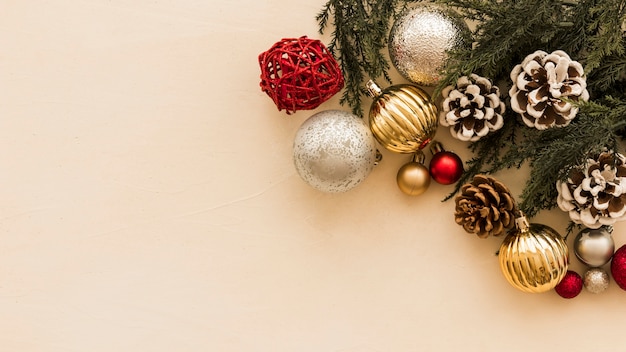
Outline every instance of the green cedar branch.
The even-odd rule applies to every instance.
[[[605,148],[620,151],[621,135],[626,135],[626,92],[626,59],[623,27],[626,1],[610,0],[588,0],[561,2],[545,0],[492,1],[482,0],[440,0],[446,5],[455,7],[467,19],[477,21],[473,34],[475,43],[472,49],[451,52],[445,76],[435,91],[440,92],[444,87],[455,83],[458,77],[474,73],[490,78],[500,86],[507,107],[504,131],[491,134],[469,145],[475,156],[467,162],[467,170],[448,199],[458,192],[462,184],[480,173],[493,173],[527,164],[530,171],[521,194],[519,208],[531,217],[544,209],[553,208],[556,204],[557,193],[555,182],[566,178],[572,168],[583,164],[590,153],[595,153]],[[514,65],[536,50],[552,51],[563,50],[585,66],[592,102],[580,103],[580,113],[569,126],[541,131],[525,126],[510,108],[510,98],[506,95],[512,83],[509,76]]]
[[[438,96],[444,87],[455,84],[459,77],[473,73],[488,77],[500,87],[507,109],[504,114],[505,123],[502,129],[468,145],[474,155],[466,164],[466,171],[446,200],[456,194],[462,185],[480,173],[494,174],[501,170],[529,165],[530,171],[520,197],[520,209],[532,217],[542,210],[554,207],[557,194],[554,182],[567,178],[570,170],[583,164],[590,153],[596,153],[606,148],[620,152],[626,133],[626,0],[435,0],[456,10],[474,25],[472,47],[451,51],[441,81],[435,89],[434,97]],[[329,0],[317,18],[321,34],[331,23],[335,27],[329,47],[338,58],[346,78],[346,87],[340,103],[349,104],[355,114],[362,115],[362,99],[365,80],[383,77],[389,81],[389,66],[385,51],[391,22],[411,0]],[[524,126],[517,114],[510,109],[510,99],[507,93],[511,86],[510,73],[514,66],[536,50],[546,51],[563,50],[584,66],[591,98],[590,102],[578,102],[580,110],[577,116],[569,126],[541,131]]]
[[[382,77],[391,84],[391,79],[389,74],[390,64],[384,51],[387,47],[389,29],[392,21],[409,2],[416,2],[421,0],[328,0],[320,13],[316,16],[319,26],[319,31],[321,35],[331,23],[334,28],[328,48],[337,57],[345,78],[346,86],[340,100],[341,105],[348,104],[354,113],[363,116],[362,97],[366,95],[365,82],[369,79],[375,80]]]

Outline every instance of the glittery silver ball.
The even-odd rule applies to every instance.
[[[296,169],[301,178],[311,186],[321,191],[330,193],[343,192],[351,189],[360,183],[369,175],[376,161],[376,147],[375,140],[368,126],[358,116],[339,110],[327,110],[315,114],[305,121],[297,131],[293,147],[293,156]]]
[[[597,229],[585,229],[579,232],[575,238],[573,244],[574,253],[582,262],[592,267],[600,267],[607,263],[613,255],[615,248],[614,240],[611,234],[613,228],[608,228],[604,226]]]
[[[604,270],[600,268],[592,268],[585,272],[583,279],[584,285],[587,290],[592,293],[600,293],[604,291],[608,288],[609,284],[609,278],[608,273]]]
[[[435,4],[417,4],[409,7],[400,15],[391,28],[388,46],[391,61],[400,74],[415,84],[428,86],[435,85],[440,80],[440,72],[447,59],[447,50],[455,49],[469,45],[470,30],[461,17],[451,10]]]

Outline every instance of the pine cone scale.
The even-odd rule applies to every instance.
[[[500,220],[501,214],[497,206],[491,206],[491,208],[489,214],[493,214],[492,216],[492,220],[497,222]]]
[[[495,200],[495,204],[500,204],[500,199],[501,199],[499,194],[496,190],[491,187],[489,187],[486,185],[481,185],[480,188],[489,195],[491,199]]]
[[[490,231],[494,233],[504,233],[504,226],[502,222],[499,221],[494,224],[492,224],[492,228],[488,231]]]
[[[624,208],[624,202],[623,195],[622,197],[616,198],[611,199],[608,203],[608,205],[607,209],[610,215],[611,214],[616,214],[623,210]]]

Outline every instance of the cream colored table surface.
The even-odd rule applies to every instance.
[[[260,89],[257,56],[281,38],[308,35],[328,42],[330,35],[319,36],[314,18],[325,1],[238,0],[217,2],[212,0],[0,0],[0,351],[239,351],[306,352],[511,351],[594,351],[623,349],[626,294],[613,283],[607,292],[597,295],[584,292],[575,300],[564,300],[553,292],[537,295],[518,292],[502,278],[495,253],[501,239],[474,239],[453,222],[453,202],[440,202],[451,188],[434,184],[424,196],[412,198],[401,194],[395,184],[395,173],[408,157],[383,151],[385,159],[362,185],[344,194],[323,194],[307,186],[294,171],[291,153],[295,131],[315,111],[305,111],[289,116],[279,111]],[[568,218],[556,210],[533,219],[563,231]],[[442,128],[437,137],[466,160],[470,156],[465,144],[452,140]],[[518,194],[527,175],[526,171],[498,174]],[[619,224],[614,233],[618,247],[626,241],[626,228]],[[340,108],[336,97],[318,109]],[[582,273],[582,265],[572,257],[572,267]]]

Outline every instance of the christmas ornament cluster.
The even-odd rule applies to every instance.
[[[396,181],[399,191],[410,196],[418,196],[427,190],[432,180],[444,185],[457,184],[449,197],[455,196],[454,220],[466,232],[481,238],[504,236],[498,255],[502,274],[508,283],[523,292],[540,293],[553,290],[563,298],[574,298],[584,289],[593,294],[607,290],[611,276],[619,288],[626,290],[626,245],[616,250],[612,235],[614,223],[626,219],[626,158],[609,143],[600,151],[577,153],[576,161],[584,157],[584,162],[568,166],[564,177],[547,180],[556,196],[550,200],[569,216],[572,224],[582,228],[575,237],[571,248],[575,257],[587,268],[582,276],[570,269],[570,250],[564,237],[551,227],[529,221],[523,210],[529,206],[525,203],[518,203],[505,184],[481,169],[489,144],[494,142],[514,150],[523,149],[516,145],[511,119],[518,119],[524,135],[557,134],[575,124],[582,107],[591,98],[584,66],[564,50],[543,50],[542,45],[528,48],[523,57],[516,57],[505,80],[484,76],[478,71],[463,71],[463,58],[455,65],[450,53],[475,50],[471,38],[482,32],[470,30],[462,16],[443,5],[418,1],[403,6],[403,10],[393,18],[385,44],[393,67],[407,82],[381,88],[371,78],[355,88],[355,77],[362,77],[362,69],[372,63],[365,60],[356,66],[345,63],[358,59],[345,57],[347,48],[341,47],[340,63],[333,55],[337,52],[337,43],[334,39],[328,49],[321,41],[303,37],[282,39],[260,55],[261,89],[273,100],[279,111],[284,109],[287,114],[316,108],[345,88],[341,103],[351,103],[353,111],[322,110],[309,117],[297,131],[293,145],[293,158],[296,171],[305,183],[319,191],[333,193],[346,192],[362,183],[381,160],[380,146],[393,153],[410,155],[410,160],[397,171]],[[447,129],[453,138],[468,143],[471,150],[482,154],[465,164],[455,153],[445,150],[435,137],[440,126]],[[365,118],[359,116],[361,91],[366,93],[372,100]],[[344,11],[331,0],[318,17],[324,28],[329,11]],[[520,161],[500,164],[520,167]],[[426,165],[426,149],[430,150],[430,162]],[[427,87],[435,88],[433,96],[426,92]],[[354,44],[364,48],[357,35]],[[480,6],[468,1],[469,6]]]
[[[444,185],[454,184],[463,174],[463,161],[454,153],[446,150],[434,138],[440,123],[440,110],[427,92],[418,85],[431,86],[437,83],[440,77],[439,71],[445,62],[447,49],[469,44],[463,41],[469,29],[463,20],[452,11],[440,6],[427,5],[410,8],[398,19],[390,36],[389,50],[397,70],[412,83],[392,85],[382,89],[370,79],[363,88],[372,99],[368,117],[369,138],[363,129],[363,119],[356,115],[337,110],[325,110],[310,116],[297,131],[293,148],[294,161],[297,172],[306,183],[318,190],[331,193],[345,192],[359,185],[382,158],[374,146],[374,141],[391,152],[412,155],[409,161],[398,170],[396,180],[399,190],[408,195],[416,196],[426,192],[432,180]],[[260,88],[274,101],[279,111],[285,109],[287,114],[298,111],[315,109],[343,88],[344,80],[338,64],[324,44],[317,40],[302,36],[298,38],[284,38],[259,55],[261,74]],[[424,150],[428,146],[432,156],[427,168],[424,164],[426,158]]]
[[[508,187],[495,178],[485,175],[476,175],[471,182],[462,186],[461,191],[455,198],[455,220],[466,232],[482,238],[506,235],[500,247],[498,254],[501,270],[507,281],[514,287],[524,292],[535,293],[547,292],[553,289],[563,298],[575,298],[585,288],[592,293],[601,293],[609,287],[609,274],[603,267],[610,261],[610,272],[619,287],[626,290],[626,245],[615,251],[615,245],[612,237],[613,227],[604,225],[596,228],[585,228],[576,235],[573,244],[573,253],[587,268],[583,276],[569,269],[570,259],[570,252],[564,237],[551,227],[536,223],[529,223],[526,217],[519,209]]]

